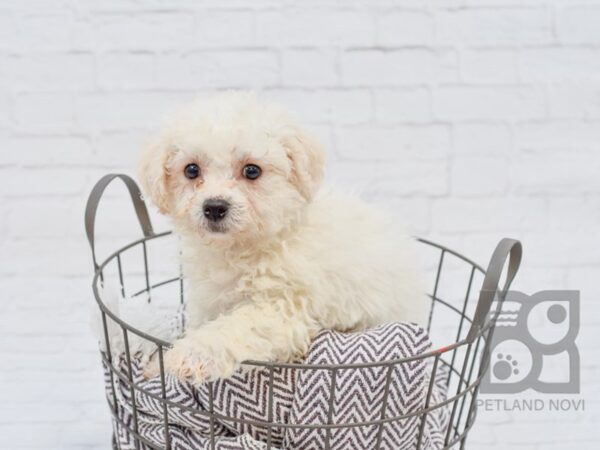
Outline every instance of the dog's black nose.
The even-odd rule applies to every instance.
[[[221,221],[226,215],[229,209],[230,205],[227,201],[220,199],[207,199],[203,204],[203,213],[206,218],[210,221],[215,222]]]

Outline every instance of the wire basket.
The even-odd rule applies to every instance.
[[[110,271],[117,279],[123,295],[129,297],[143,296],[150,302],[156,290],[168,288],[174,303],[184,304],[185,290],[179,266],[159,256],[154,257],[154,247],[173,236],[170,231],[155,234],[137,184],[128,175],[110,174],[100,179],[91,192],[86,206],[85,225],[94,263],[94,275],[92,287],[102,320],[103,348],[101,352],[102,361],[108,370],[108,380],[113,389],[107,389],[107,399],[112,415],[115,432],[126,431],[132,439],[136,449],[171,449],[172,445],[169,435],[169,409],[184,407],[166,395],[163,355],[171,344],[133,326],[108,307],[103,294],[103,286]],[[379,426],[411,417],[418,417],[419,428],[417,437],[412,448],[421,449],[425,419],[437,409],[444,408],[449,412],[442,448],[464,448],[468,434],[473,426],[477,413],[477,398],[480,384],[489,365],[491,341],[495,325],[495,318],[520,264],[522,248],[518,241],[505,238],[499,242],[486,269],[460,254],[444,246],[422,239],[417,239],[430,256],[428,267],[432,277],[430,298],[431,304],[427,330],[432,335],[440,334],[440,338],[452,344],[409,358],[377,362],[368,365],[390,371],[395,367],[419,359],[427,362],[432,371],[425,400],[419,409],[402,416],[385,415],[388,399],[387,392],[381,399],[381,415],[377,420],[343,423],[328,423],[322,426],[327,436],[325,448],[330,449],[329,436],[331,431],[355,427]],[[95,220],[99,202],[107,186],[117,177],[124,182],[128,190],[144,236],[115,251],[102,262],[97,262],[95,243]],[[132,377],[130,342],[133,336],[152,346],[158,353],[162,394],[158,399],[163,409],[165,446],[158,446],[144,438],[140,433],[137,424],[136,392],[144,392],[144,388],[135,383]],[[316,367],[308,364],[248,361],[243,365],[266,368],[272,379],[274,370],[292,367],[296,371],[315,370],[338,371],[359,369],[366,364],[329,365]],[[127,423],[122,420],[114,393],[116,377],[128,386],[131,394],[134,423]],[[123,337],[129,376],[124,378],[116,365],[114,353],[109,337],[109,327],[118,327]],[[440,370],[445,370],[447,394],[443,401],[436,403],[432,400],[433,379]],[[280,427],[308,427],[309,425],[282,424],[272,419],[260,423],[270,434],[265,449],[272,449],[271,430]],[[212,410],[195,412],[208,418],[211,424],[218,419],[244,423],[244,419],[224,416]],[[210,449],[215,448],[217,438],[210,429]],[[272,409],[273,391],[272,382],[268,394],[268,406]],[[155,269],[156,263],[166,262],[168,267]],[[334,397],[335,384],[331,383],[330,399]],[[332,417],[333,402],[330,402],[328,416]],[[113,449],[119,447],[113,435]],[[210,387],[210,405],[214,401]]]

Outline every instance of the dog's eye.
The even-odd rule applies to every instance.
[[[185,167],[184,172],[185,176],[189,179],[193,179],[197,178],[200,174],[200,169],[198,165],[196,164],[190,164]]]
[[[244,167],[242,173],[245,178],[252,180],[254,180],[261,176],[262,170],[259,166],[253,164],[249,164],[245,166]]]

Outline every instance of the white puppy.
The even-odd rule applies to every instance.
[[[428,306],[412,252],[412,242],[374,208],[352,197],[323,193],[317,194],[324,169],[325,154],[320,145],[277,105],[260,103],[252,93],[226,92],[206,101],[197,101],[182,111],[143,153],[139,174],[145,193],[163,213],[171,217],[176,231],[181,237],[189,328],[165,356],[165,368],[180,377],[199,382],[229,376],[245,360],[288,361],[306,352],[312,338],[322,329],[359,330],[386,322],[403,320],[424,323]]]

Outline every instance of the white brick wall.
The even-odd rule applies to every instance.
[[[83,232],[83,205],[91,186],[104,172],[132,171],[140,143],[169,110],[200,92],[229,87],[255,88],[288,104],[331,148],[329,179],[357,191],[399,215],[417,233],[444,242],[485,263],[495,242],[504,235],[522,238],[526,254],[516,287],[531,292],[548,288],[582,288],[582,328],[579,339],[586,413],[481,413],[470,440],[471,449],[596,449],[600,440],[600,336],[600,242],[600,0],[282,0],[173,0],[166,2],[155,0],[5,0],[0,3],[0,286],[2,309],[0,316],[0,449],[108,449],[108,411],[104,403],[98,357],[87,324],[87,306],[91,302],[89,253]],[[138,235],[122,191],[116,191],[101,213],[104,218],[101,234],[112,237],[111,248]]]

